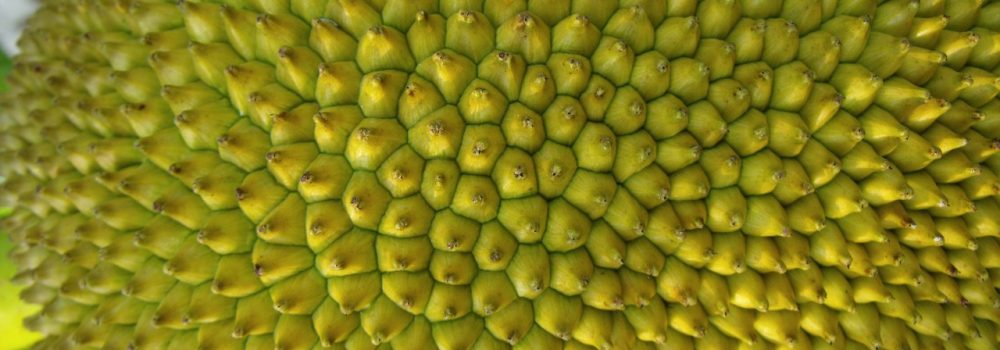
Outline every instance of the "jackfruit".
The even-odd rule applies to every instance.
[[[992,349],[1000,346],[1000,97],[1000,3],[978,0],[778,0],[44,0],[20,39],[9,91],[0,95],[0,205],[14,209],[1,225],[13,243],[22,300],[42,307],[23,323],[44,336],[37,349],[230,349],[234,348],[335,349],[828,349]]]

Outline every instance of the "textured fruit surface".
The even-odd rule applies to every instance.
[[[1000,3],[977,0],[932,1],[816,0],[225,0],[221,1],[47,0],[28,24],[7,93],[0,96],[0,205],[14,208],[2,224],[15,246],[11,254],[24,300],[42,307],[24,323],[46,337],[36,347],[59,349],[434,349],[812,349],[995,349],[1000,338],[1000,179]]]

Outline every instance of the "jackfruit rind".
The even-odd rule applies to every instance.
[[[501,349],[795,348],[998,348],[1000,257],[1000,3],[980,1],[528,0],[44,0],[24,32],[7,91],[0,96],[0,206],[13,208],[1,227],[10,234],[22,299],[41,308],[23,324],[44,336],[36,349],[258,348]]]

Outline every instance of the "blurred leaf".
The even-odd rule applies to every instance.
[[[9,87],[7,83],[6,78],[13,65],[12,60],[0,49],[0,92],[8,91]]]

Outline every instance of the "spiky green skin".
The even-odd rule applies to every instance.
[[[23,300],[44,306],[25,325],[46,336],[37,348],[111,349],[346,348],[606,349],[779,347],[884,348],[996,348],[1000,337],[1000,205],[1000,99],[1000,4],[978,1],[854,1],[476,0],[231,0],[225,1],[47,0],[28,24],[0,114],[0,205],[14,207],[2,227],[12,238]]]

